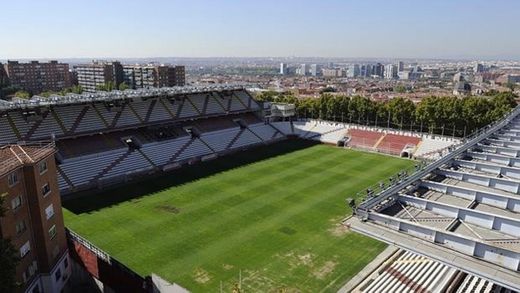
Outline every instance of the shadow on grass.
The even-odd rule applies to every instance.
[[[225,156],[209,161],[183,167],[164,174],[129,183],[94,193],[90,192],[79,193],[68,199],[64,199],[62,205],[67,209],[75,214],[87,213],[118,204],[125,201],[145,196],[170,188],[211,176],[218,173],[282,155],[314,146],[320,143],[314,141],[294,139],[290,139],[275,144],[253,148],[245,151]]]

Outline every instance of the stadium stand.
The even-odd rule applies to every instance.
[[[383,133],[379,132],[372,131],[359,129],[349,129],[347,136],[348,136],[347,142],[348,146],[365,149],[373,149],[378,141],[383,137]]]
[[[421,140],[419,137],[407,136],[389,133],[386,133],[382,139],[376,147],[379,151],[390,154],[400,155],[403,150],[407,147],[411,147],[413,150],[418,145]]]
[[[0,107],[0,141],[7,143],[11,142],[54,139],[58,150],[57,154],[59,186],[63,194],[125,181],[136,175],[165,170],[193,161],[215,156],[257,144],[270,143],[286,136],[272,126],[262,122],[261,106],[241,87],[226,85],[194,88],[186,87],[119,91],[81,95],[70,94],[64,97],[55,96],[48,98],[36,97],[27,101],[3,103]]]
[[[352,293],[390,293],[413,292],[429,292],[434,293],[455,292],[459,293],[480,292],[492,293],[496,292],[513,293],[515,292],[497,285],[487,280],[460,271],[420,255],[402,250],[398,250],[387,259],[383,260],[373,272],[352,289]]]

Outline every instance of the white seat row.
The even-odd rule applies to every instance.
[[[93,131],[103,129],[107,128],[106,127],[106,126],[97,113],[93,106],[88,106],[88,109],[83,117],[74,131],[77,133]]]
[[[413,292],[417,291],[434,292],[442,292],[451,279],[451,277],[455,274],[456,270],[447,266],[410,252],[405,252],[397,259],[367,287],[362,291],[367,293],[398,292]]]

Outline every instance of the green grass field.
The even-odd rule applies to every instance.
[[[227,293],[238,280],[239,270],[242,274],[242,288],[247,292],[273,292],[284,287],[289,292],[334,292],[344,284],[385,248],[385,244],[343,229],[337,222],[350,213],[344,199],[414,163],[408,160],[293,140],[259,148],[178,170],[165,176],[111,190],[98,195],[64,202],[65,225],[79,233],[140,274],[147,275],[153,272],[194,292],[218,292],[221,282]]]

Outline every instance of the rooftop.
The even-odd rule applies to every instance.
[[[55,145],[52,143],[46,142],[48,143],[15,144],[4,145],[0,147],[0,161],[2,162],[0,165],[0,176],[3,176],[5,174],[26,164],[30,164],[37,162],[46,157],[55,153]]]
[[[75,94],[70,93],[64,96],[56,95],[52,95],[49,97],[34,96],[27,100],[19,99],[15,101],[6,101],[0,100],[0,110],[28,109],[46,106],[58,105],[75,104],[90,102],[96,102],[120,100],[159,96],[173,96],[185,94],[199,93],[213,91],[243,90],[245,86],[236,84],[214,84],[216,85],[193,86],[184,86],[142,89],[130,89],[122,91],[100,92],[93,93]]]

